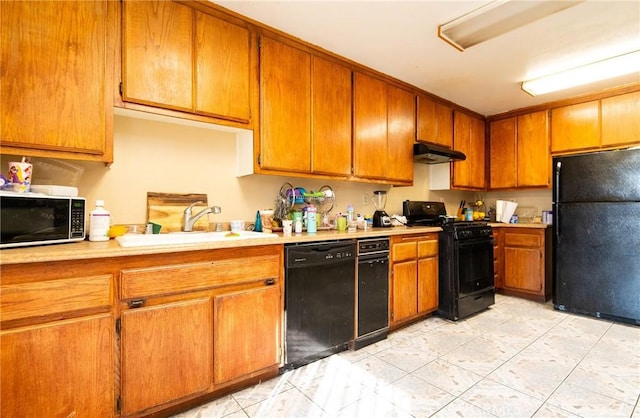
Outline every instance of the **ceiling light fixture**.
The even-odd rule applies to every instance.
[[[497,0],[490,3],[438,27],[438,36],[461,51],[472,46],[491,39],[517,28],[580,3],[585,0],[549,1],[519,1]]]
[[[521,87],[524,91],[533,96],[540,95],[573,87],[578,86],[629,74],[636,72],[640,73],[640,50],[632,52],[599,61],[531,80],[522,82]]]

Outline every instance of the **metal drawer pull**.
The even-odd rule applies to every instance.
[[[139,308],[143,306],[144,306],[144,299],[135,299],[137,300],[132,300],[127,302],[128,307],[132,309]]]

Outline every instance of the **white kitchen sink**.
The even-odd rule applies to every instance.
[[[278,234],[257,232],[251,231],[242,231],[232,234],[228,231],[222,232],[193,232],[177,233],[155,234],[127,234],[115,238],[121,247],[127,247],[157,246],[168,245],[195,244],[200,243],[241,240],[246,239],[253,239],[276,238]]]

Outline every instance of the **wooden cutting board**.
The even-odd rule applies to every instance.
[[[151,192],[147,192],[148,222],[152,222],[162,226],[161,232],[172,232],[181,231],[183,227],[183,222],[184,210],[191,204],[198,201],[202,202],[194,207],[192,212],[194,215],[204,208],[208,207],[208,199],[207,194],[201,194],[197,193],[189,194],[174,194]],[[209,217],[205,216],[196,222],[193,228],[194,231],[209,231]]]

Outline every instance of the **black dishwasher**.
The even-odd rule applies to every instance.
[[[347,349],[354,338],[355,308],[356,250],[355,241],[351,240],[334,241],[289,245],[285,246],[285,362],[284,369],[293,369]]]
[[[389,238],[375,238],[374,239],[358,240],[357,247],[358,262],[357,267],[357,277],[358,281],[357,294],[357,330],[354,342],[354,349],[358,349],[386,338],[388,333],[388,316],[389,310],[388,306],[389,270]]]

